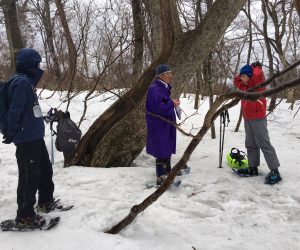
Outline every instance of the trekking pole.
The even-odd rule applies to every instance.
[[[223,111],[220,115],[220,133],[219,148],[219,168],[222,168],[222,159],[221,155],[222,145],[223,144],[222,141],[222,125],[224,116]]]
[[[56,121],[57,121],[56,116],[56,108],[50,108],[50,109],[47,113],[47,115],[43,117],[43,118],[48,125],[50,122],[50,127],[51,143],[51,159],[50,159],[52,164],[54,164],[54,155],[53,136],[57,134],[56,133],[53,128],[53,122]]]
[[[227,109],[220,114],[220,136],[219,153],[219,168],[222,168],[222,161],[223,157],[224,143],[225,134],[226,120],[227,118],[227,127],[230,121],[229,117],[229,113]],[[222,129],[222,123],[223,125],[223,132]]]
[[[51,120],[50,127],[51,141],[51,163],[54,164],[54,153],[53,138],[53,134],[54,136],[53,132],[53,128],[52,127],[53,123]]]

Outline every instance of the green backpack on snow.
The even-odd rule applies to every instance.
[[[243,169],[248,167],[248,161],[246,158],[247,155],[242,151],[236,148],[232,148],[230,153],[226,154],[228,155],[226,156],[229,167],[230,167],[233,169]]]

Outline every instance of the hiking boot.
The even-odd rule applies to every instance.
[[[16,225],[20,228],[39,228],[43,226],[46,222],[46,221],[43,217],[39,215],[36,215],[32,217],[20,218],[16,218]]]
[[[249,167],[249,172],[250,176],[258,176],[258,168],[256,167]]]
[[[245,168],[239,169],[236,171],[238,175],[242,176],[243,177],[247,177],[252,176],[250,177],[254,176],[258,176],[258,168],[256,167],[247,167],[249,168]]]
[[[56,199],[54,199],[50,201],[42,204],[38,204],[37,207],[37,211],[40,212],[44,213],[48,213],[55,210],[56,209],[63,209],[63,207],[61,203],[60,204],[60,199],[54,200]]]
[[[278,183],[282,179],[278,170],[279,169],[273,169],[275,170],[271,170],[267,175],[265,178],[265,179],[264,183],[267,184],[274,185],[272,184]]]
[[[156,185],[157,184],[158,186],[162,185],[162,183],[166,180],[167,176],[165,175],[161,175],[163,176],[157,177]]]

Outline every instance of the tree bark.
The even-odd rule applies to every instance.
[[[273,75],[274,73],[274,69],[273,64],[274,64],[272,51],[271,47],[271,43],[270,39],[267,34],[268,34],[268,16],[265,3],[266,2],[262,1],[262,10],[264,15],[263,28],[263,34],[267,51],[267,53],[269,64],[269,75]],[[276,104],[276,96],[273,96],[271,99],[269,106],[268,111],[272,112],[275,108]],[[276,87],[276,83],[275,80],[272,84],[272,86]]]
[[[44,15],[42,16],[42,20],[44,25],[46,38],[46,43],[50,54],[51,60],[52,58],[53,65],[51,68],[54,74],[56,82],[60,82],[61,77],[61,73],[57,56],[55,50],[54,41],[53,26],[51,21],[50,8],[50,0],[44,0]]]
[[[67,111],[69,106],[71,97],[70,99],[71,92],[73,89],[74,78],[76,73],[77,61],[77,51],[71,35],[64,9],[64,7],[61,1],[62,0],[55,0],[56,5],[57,7],[58,15],[59,15],[66,39],[67,46],[68,50],[68,59],[69,63],[67,71],[67,75],[64,80],[62,84],[63,86],[64,82],[69,84],[68,96],[68,100]]]
[[[9,45],[11,58],[11,66],[12,72],[15,72],[16,65],[15,64],[16,59],[16,55],[19,50],[25,46],[23,41],[19,23],[17,9],[15,0],[1,0],[0,3],[3,10],[5,22],[6,30],[7,37]]]
[[[132,11],[133,15],[134,33],[134,48],[133,69],[133,82],[137,81],[142,72],[143,68],[143,45],[144,47],[143,32],[144,34],[142,15],[141,4],[140,0],[132,0]]]
[[[294,4],[298,14],[298,15],[300,19],[300,0],[294,0]]]
[[[205,82],[208,87],[209,101],[210,108],[214,101],[213,98],[213,91],[212,84],[213,84],[212,80],[211,63],[212,57],[212,53],[210,53],[208,57],[205,61],[203,65],[204,82]],[[212,122],[211,127],[211,139],[216,139],[216,135],[215,126],[214,122]]]
[[[194,109],[198,110],[199,106],[200,99],[201,89],[201,74],[202,70],[201,69],[197,69],[196,76],[195,75],[196,89],[195,98]]]
[[[71,164],[93,166],[89,163],[97,163],[97,167],[118,166],[128,166],[134,159],[133,155],[142,150],[145,144],[141,142],[139,150],[134,146],[135,153],[132,154],[130,148],[139,143],[130,139],[133,135],[144,143],[146,132],[145,127],[141,128],[133,134],[123,130],[121,123],[128,119],[132,119],[132,116],[127,115],[135,109],[143,110],[145,94],[154,76],[155,67],[162,63],[167,63],[170,65],[174,75],[174,83],[181,83],[174,87],[174,96],[180,95],[180,86],[189,80],[194,74],[196,70],[203,62],[203,58],[207,57],[243,6],[246,0],[217,0],[208,11],[200,25],[195,30],[180,34],[176,34],[176,40],[174,40],[174,32],[179,28],[174,28],[173,23],[175,23],[170,13],[170,9],[175,10],[169,6],[175,1],[164,1],[160,1],[163,36],[163,48],[159,57],[149,68],[145,70],[136,85],[117,101],[97,119],[79,143],[75,156]],[[119,147],[124,149],[119,153],[127,156],[125,160],[113,151],[105,153],[96,152],[99,150],[107,151],[108,149],[101,146],[106,139],[110,146],[110,148],[115,147],[115,143],[130,142],[129,144],[124,144]],[[134,118],[134,122],[138,120],[144,120],[144,112],[141,112]],[[119,135],[123,136],[122,141],[114,136],[119,129]],[[224,9],[231,9],[225,12]],[[127,148],[127,152],[123,151]]]

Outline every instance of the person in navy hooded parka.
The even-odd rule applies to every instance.
[[[178,99],[171,99],[170,96],[171,90],[172,74],[168,66],[164,64],[157,66],[156,73],[156,78],[148,90],[146,104],[147,139],[146,152],[156,158],[156,165],[157,185],[160,185],[165,180],[166,176],[171,170],[171,165],[170,160],[172,154],[175,154],[176,148],[176,128],[171,124],[148,113],[152,113],[172,122],[176,121],[175,111],[174,108],[181,104]]]
[[[38,101],[36,90],[37,85],[44,71],[40,69],[41,56],[35,50],[28,48],[23,48],[18,53],[16,57],[16,75],[9,86],[8,93],[9,108],[7,114],[7,123],[2,142],[8,144],[12,142],[16,145],[16,155],[19,172],[19,178],[17,192],[17,199],[18,207],[16,219],[16,223],[21,227],[38,227],[44,225],[45,219],[41,216],[35,214],[34,207],[36,200],[35,196],[38,189],[39,192],[38,206],[44,206],[53,202],[54,184],[52,180],[53,171],[46,146],[43,138],[45,130],[42,113]]]

